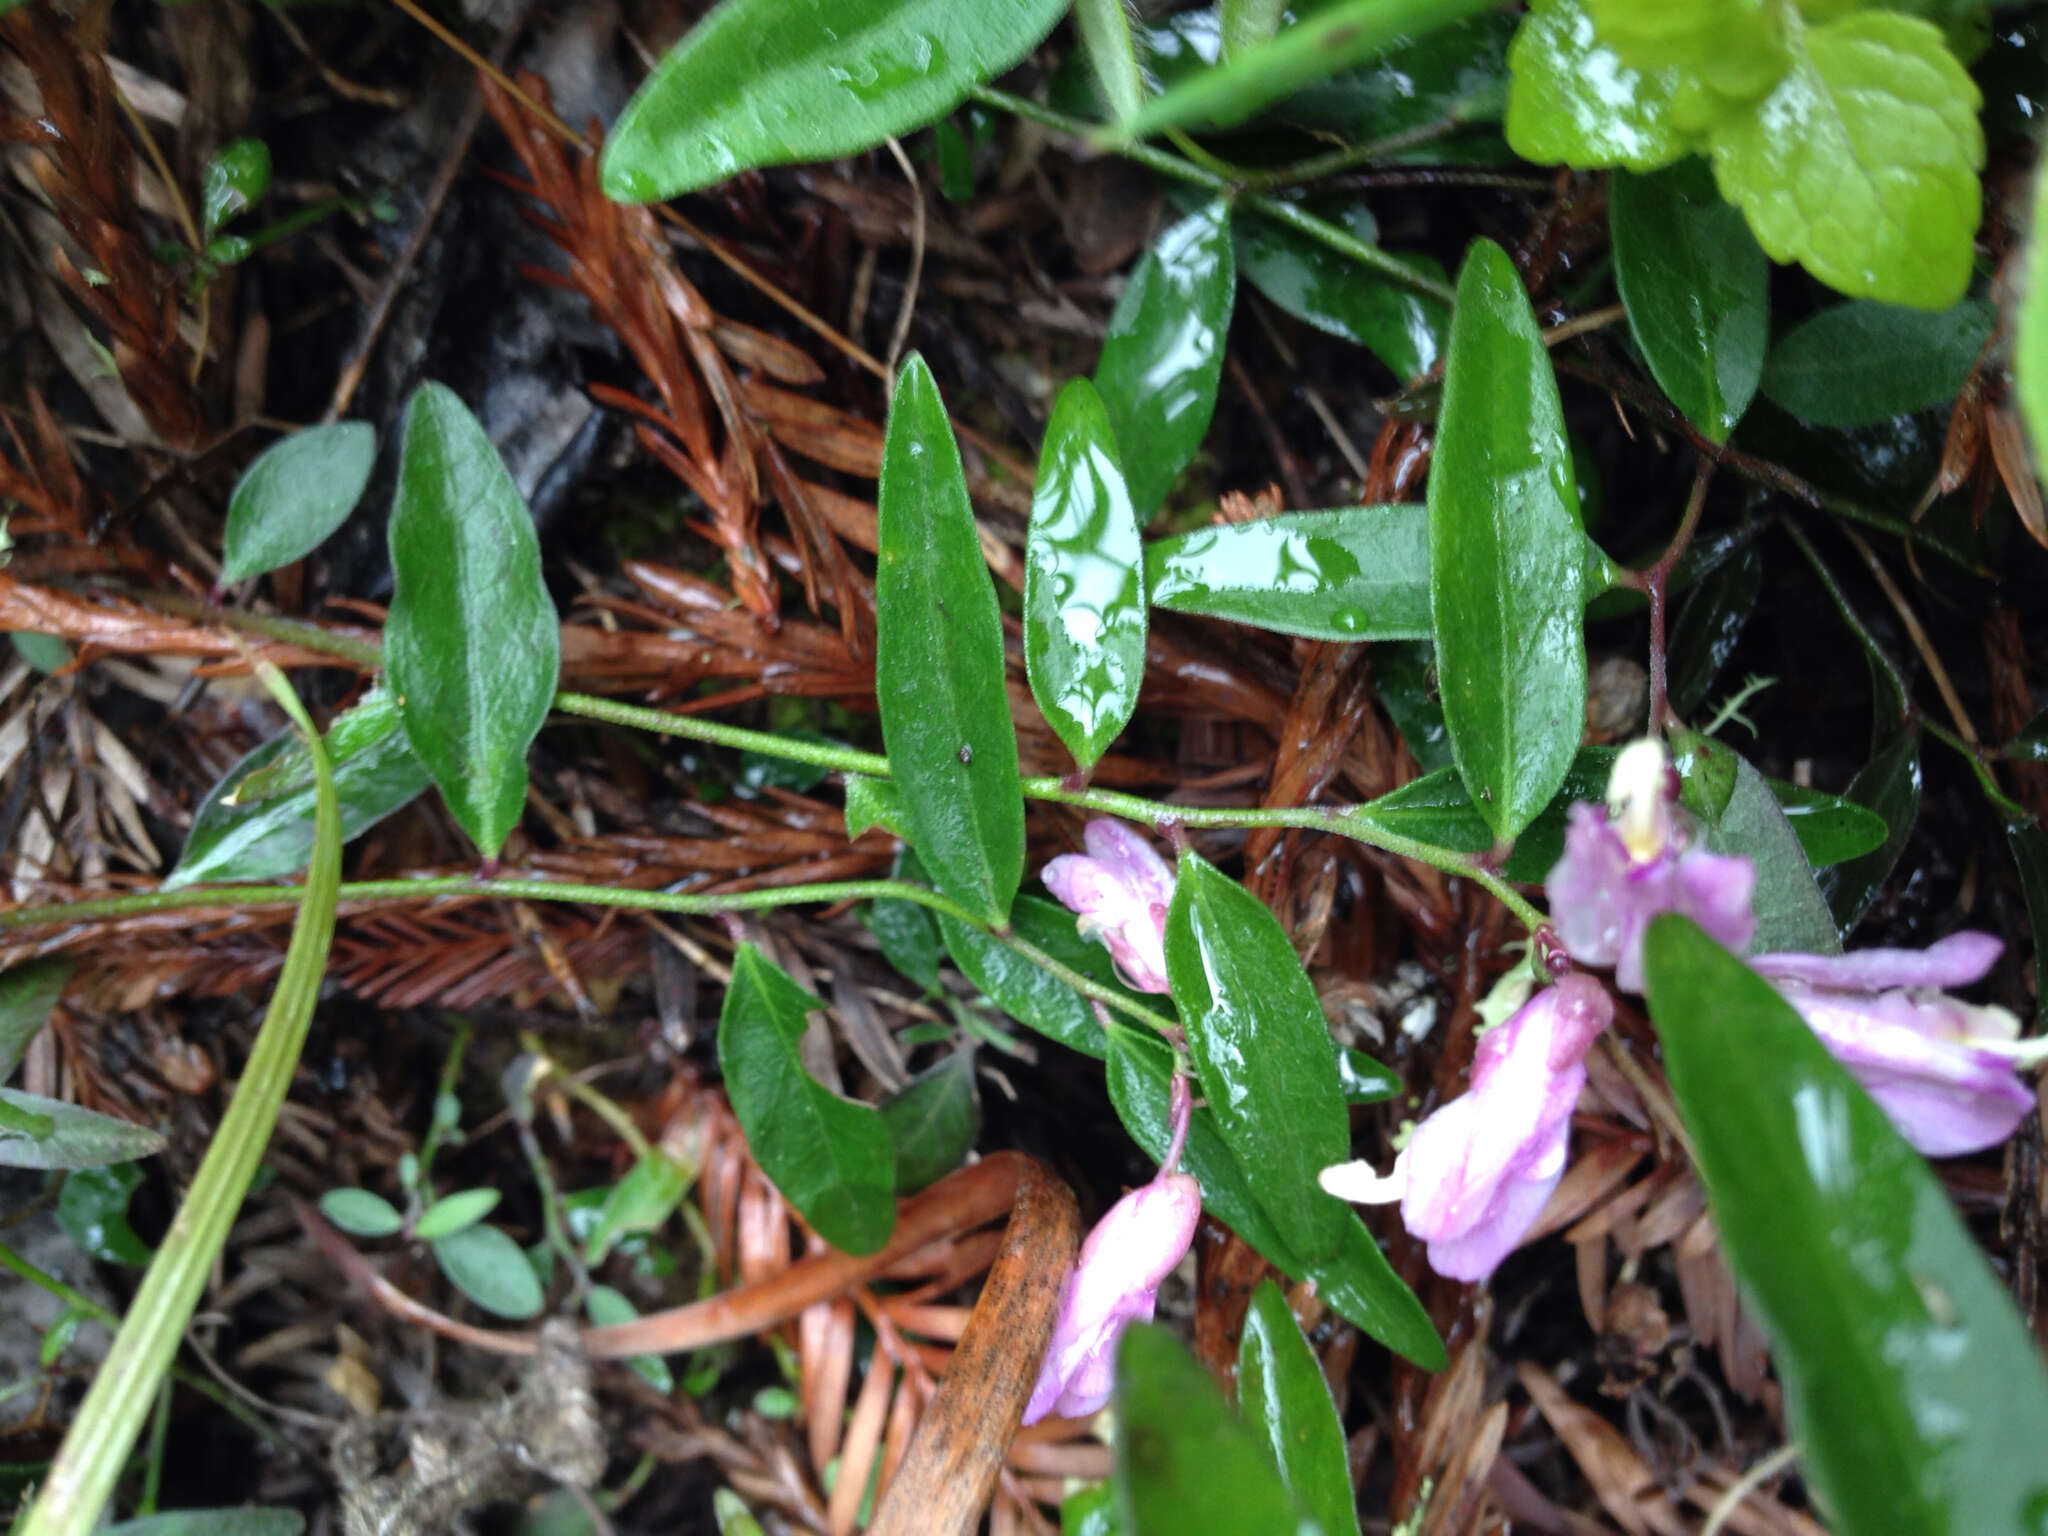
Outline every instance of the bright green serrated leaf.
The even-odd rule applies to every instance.
[[[1564,163],[1580,169],[1619,167],[1648,172],[1677,161],[1694,147],[1690,136],[1678,127],[1671,108],[1679,80],[1675,71],[1642,72],[1630,67],[1598,36],[1584,0],[1534,0],[1507,53],[1512,82],[1505,119],[1506,138],[1517,155],[1540,164]]]
[[[336,422],[306,428],[285,437],[263,453],[246,469],[231,498],[225,529],[221,582],[231,584],[302,559],[341,526],[362,495],[375,462],[376,431],[365,422]]]

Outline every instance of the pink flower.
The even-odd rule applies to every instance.
[[[1164,928],[1174,886],[1173,873],[1146,839],[1115,820],[1099,818],[1088,821],[1083,834],[1087,855],[1062,855],[1047,862],[1041,874],[1046,886],[1061,903],[1078,914],[1081,936],[1105,943],[1125,981],[1140,992],[1165,993],[1169,990],[1163,948]]]
[[[2002,949],[2001,941],[1989,934],[1966,931],[1949,936],[1924,950],[1870,949],[1837,956],[1786,953],[1757,956],[1750,963],[1790,1001],[1835,1057],[1853,1074],[1913,1146],[1927,1156],[1955,1156],[1996,1145],[2010,1136],[2035,1105],[2035,1094],[2017,1074],[2023,1060],[2040,1054],[2041,1042],[2018,1043],[2019,1020],[2002,1008],[1966,1004],[1936,989],[1969,985],[1986,976]]]
[[[1174,1078],[1172,1105],[1173,1141],[1156,1179],[1120,1199],[1088,1235],[1064,1284],[1053,1330],[1022,1423],[1028,1426],[1051,1414],[1072,1419],[1099,1413],[1111,1395],[1116,1347],[1128,1324],[1153,1318],[1159,1286],[1189,1249],[1201,1210],[1201,1192],[1193,1176],[1176,1171],[1192,1110],[1186,1078]]]
[[[1612,1018],[1612,1001],[1591,977],[1575,973],[1544,990],[1480,1040],[1468,1090],[1420,1123],[1384,1178],[1363,1161],[1324,1169],[1319,1182],[1333,1195],[1366,1204],[1400,1200],[1402,1224],[1410,1234],[1427,1241],[1431,1268],[1452,1279],[1484,1280],[1519,1242],[1543,1209],[1566,1166],[1571,1114],[1585,1080],[1584,1056]]]
[[[1755,874],[1748,860],[1687,847],[1677,808],[1677,782],[1660,742],[1648,739],[1632,744],[1615,763],[1606,809],[1581,802],[1570,807],[1565,851],[1544,882],[1553,925],[1570,956],[1583,965],[1614,967],[1616,984],[1627,992],[1642,992],[1642,941],[1651,917],[1672,910],[1690,917],[1717,941],[1739,953],[1756,932],[1750,905]]]

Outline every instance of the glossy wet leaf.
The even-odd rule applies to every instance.
[[[1060,1506],[1061,1536],[1122,1536],[1115,1501],[1115,1488],[1106,1481],[1066,1495]]]
[[[1460,853],[1482,853],[1494,846],[1492,829],[1455,769],[1447,768],[1428,774],[1361,806],[1351,813],[1355,818],[1397,834]],[[1585,748],[1576,754],[1556,794],[1521,833],[1500,872],[1511,881],[1540,882],[1563,851],[1568,806],[1574,801],[1604,802],[1616,748]]]
[[[1692,1137],[1721,1244],[1768,1333],[1802,1467],[1844,1536],[1971,1536],[2036,1532],[2048,1513],[2048,1382],[2033,1340],[1937,1177],[1775,990],[1681,917],[1655,919],[1645,942],[1648,997],[1675,1097]]]
[[[244,756],[210,791],[198,809],[176,866],[162,884],[166,890],[200,882],[252,881],[293,873],[305,867],[312,851],[315,791],[310,758],[297,731],[288,729]],[[433,783],[432,777],[405,737],[397,704],[381,687],[335,721],[324,739],[331,761],[344,841],[358,836],[413,801]]]
[[[968,1043],[917,1075],[882,1103],[880,1110],[894,1148],[894,1188],[899,1195],[914,1194],[960,1166],[979,1134],[982,1108],[975,1078],[973,1043]]]
[[[1599,37],[1584,0],[1534,0],[1507,53],[1512,82],[1505,120],[1506,138],[1517,155],[1540,164],[1564,163],[1580,169],[1617,167],[1649,172],[1671,163],[1692,150],[1692,137],[1677,126],[1671,107],[1678,80],[1675,70],[1643,71],[1631,68]]]
[[[1498,123],[1506,107],[1508,88],[1506,48],[1516,29],[1515,17],[1499,10],[1483,12],[1431,32],[1403,46],[1391,48],[1372,61],[1300,89],[1276,106],[1276,114],[1293,124],[1334,133],[1351,144],[1379,143],[1422,134],[1438,125]],[[1420,144],[1409,150],[1389,150],[1395,161],[1436,159],[1441,152],[1436,145]]]
[[[100,1536],[299,1536],[306,1526],[302,1514],[290,1508],[230,1507],[173,1511],[137,1518],[104,1527]]]
[[[488,1215],[499,1204],[500,1192],[494,1189],[481,1188],[455,1192],[428,1205],[415,1224],[414,1236],[423,1241],[431,1242],[454,1234],[474,1225]]]
[[[202,237],[209,241],[221,227],[263,196],[270,184],[272,167],[270,151],[263,140],[245,137],[228,142],[213,153],[202,167],[200,193]]]
[[[894,1154],[887,1126],[873,1107],[840,1097],[809,1076],[799,1054],[808,1012],[823,1006],[751,944],[742,944],[736,955],[718,1030],[718,1058],[728,1096],[755,1158],[783,1196],[827,1242],[850,1253],[870,1253],[886,1244],[894,1219]]]
[[[374,429],[366,422],[338,422],[308,427],[283,438],[258,457],[244,473],[231,498],[225,527],[221,582],[230,584],[286,565],[305,557],[342,525],[362,495],[374,465],[376,438]]]
[[[585,1242],[585,1263],[592,1266],[601,1264],[621,1238],[660,1230],[676,1210],[693,1179],[693,1171],[677,1159],[657,1149],[639,1159],[608,1192]]]
[[[1797,261],[1821,281],[1852,297],[1940,310],[1959,301],[1970,278],[1982,201],[1977,175],[1986,151],[1977,115],[1982,97],[1933,24],[1894,12],[1871,10],[1800,29],[1790,67],[1766,97],[1715,124],[1710,138],[1717,184],[1745,213],[1761,247],[1776,261]]]
[[[1158,509],[1201,445],[1214,411],[1235,292],[1235,272],[1227,204],[1219,198],[1168,228],[1138,263],[1114,309],[1094,380],[1112,427],[1133,509],[1141,522]]]
[[[1757,878],[1751,905],[1758,922],[1752,952],[1838,953],[1841,947],[1838,931],[1798,837],[1761,774],[1746,761],[1738,760],[1734,789],[1720,819],[1705,826],[1703,842],[1713,852],[1743,855],[1751,860]]]
[[[53,956],[16,965],[0,974],[0,1082],[10,1076],[35,1036],[40,1032],[74,970],[76,961],[64,956]]]
[[[0,1128],[0,1167],[39,1169],[75,1169],[100,1167],[153,1155],[163,1150],[164,1140],[155,1131],[62,1101],[12,1089],[0,1088],[0,1108],[8,1112]]]
[[[1319,1363],[1278,1286],[1268,1278],[1254,1290],[1240,1336],[1237,1380],[1240,1411],[1249,1427],[1263,1439],[1289,1490],[1328,1536],[1357,1536],[1359,1526],[1343,1428]]]
[[[1872,302],[1851,302],[1826,309],[1792,330],[1772,348],[1763,375],[1763,390],[1774,403],[1809,423],[1830,427],[1869,425],[1921,409],[1951,408],[1977,362],[1997,320],[1994,306],[1982,300],[1967,299],[1945,310],[1931,311]]]
[[[921,357],[913,355],[901,369],[889,412],[879,494],[876,690],[883,735],[914,846],[941,891],[988,921],[1002,922],[1021,880],[1024,848],[1023,804],[1015,736],[1006,692],[1000,615],[968,498],[957,445],[935,382]]]
[[[1547,803],[1564,777],[1584,730],[1587,666],[1583,627],[1586,545],[1579,523],[1571,452],[1550,362],[1514,264],[1500,247],[1485,239],[1475,241],[1461,270],[1436,443],[1427,485],[1429,561],[1439,686],[1458,769],[1497,838],[1514,838]]]
[[[388,535],[395,585],[384,634],[384,663],[406,738],[441,790],[451,812],[486,859],[495,858],[524,808],[527,749],[545,719],[556,685],[560,656],[558,618],[542,577],[538,544],[526,506],[482,426],[450,389],[429,382],[415,392],[407,408],[401,464]]]
[[[599,165],[605,195],[622,202],[660,201],[762,166],[835,159],[873,147],[944,117],[978,84],[1010,70],[1047,35],[1066,9],[1065,0],[1019,0],[999,5],[962,5],[942,0],[724,0],[695,24],[656,66],[608,133]]]
[[[1680,779],[1680,803],[1693,815],[1711,823],[1719,820],[1726,810],[1734,794],[1739,774],[1739,756],[1724,743],[1684,727],[1671,727],[1666,735],[1673,765]]]
[[[1296,1504],[1256,1434],[1230,1409],[1215,1381],[1168,1328],[1147,1322],[1128,1327],[1118,1348],[1112,1404],[1118,1426],[1113,1478],[1123,1530],[1130,1536],[1181,1536],[1189,1531],[1209,1536],[1308,1536],[1317,1529]]]
[[[358,1188],[341,1188],[325,1192],[318,1202],[319,1211],[332,1225],[344,1232],[358,1237],[377,1238],[395,1235],[403,1228],[403,1216],[389,1201],[371,1191]]]
[[[1671,707],[1682,716],[1690,715],[1705,702],[1708,693],[1732,656],[1760,596],[1764,571],[1763,557],[1754,539],[1736,548],[1689,592],[1680,606],[1672,626],[1669,648],[1671,670],[1669,693]]]
[[[938,926],[955,964],[984,995],[1015,1019],[1060,1044],[1100,1059],[1104,1051],[1104,1033],[1095,1019],[1088,999],[1066,984],[980,930],[942,914]],[[1012,932],[1069,967],[1102,984],[1127,992],[1115,975],[1113,963],[1105,947],[1079,935],[1074,914],[1057,903],[1026,894],[1015,901],[1011,916]]]
[[[1046,429],[1027,538],[1024,601],[1024,650],[1030,687],[1042,713],[1083,771],[1091,769],[1132,716],[1144,671],[1147,625],[1143,551],[1111,424],[1092,383],[1073,378],[1061,389]]]
[[[486,1311],[506,1319],[525,1320],[538,1315],[545,1300],[541,1284],[521,1247],[498,1227],[480,1224],[469,1226],[431,1243],[431,1249],[446,1278],[468,1299]]]
[[[1341,1091],[1347,1103],[1357,1105],[1381,1102],[1399,1095],[1404,1089],[1404,1081],[1400,1076],[1362,1051],[1352,1047],[1340,1047],[1337,1058]]]
[[[1380,700],[1424,775],[1454,765],[1440,700],[1435,690],[1433,645],[1426,641],[1378,644],[1373,651],[1374,678]]]
[[[68,1174],[58,1196],[55,1216],[66,1234],[81,1251],[100,1261],[138,1268],[147,1266],[156,1251],[135,1232],[128,1219],[129,1204],[144,1175],[133,1162],[123,1161],[104,1166],[83,1168]]]
[[[1445,1350],[1419,1301],[1392,1270],[1380,1248],[1356,1215],[1347,1211],[1341,1246],[1330,1260],[1307,1262],[1289,1246],[1254,1194],[1250,1179],[1222,1137],[1210,1108],[1194,1110],[1182,1164],[1201,1186],[1205,1209],[1293,1279],[1312,1281],[1321,1300],[1344,1318],[1426,1370],[1442,1369]],[[1156,1163],[1170,1144],[1170,1099],[1173,1057],[1163,1040],[1121,1024],[1110,1031],[1106,1075],[1111,1102],[1129,1135]]]
[[[1240,274],[1280,307],[1312,326],[1367,348],[1401,381],[1418,378],[1433,366],[1441,354],[1449,328],[1450,310],[1442,301],[1368,272],[1355,262],[1281,224],[1251,213],[1234,221],[1235,260]],[[1441,284],[1445,275],[1440,264],[1425,255],[1396,258]]]
[[[1225,1141],[1248,1174],[1259,1201],[1290,1246],[1311,1262],[1331,1258],[1343,1243],[1346,1208],[1317,1185],[1318,1171],[1349,1156],[1349,1122],[1334,1062],[1334,1048],[1320,1003],[1285,932],[1263,903],[1196,854],[1182,854],[1164,936],[1167,971],[1198,1079]]]
[[[2011,365],[2016,398],[2037,465],[2048,464],[2048,179],[2037,176],[2031,205],[2032,211],[2014,324]],[[2039,57],[2038,45],[2032,51]]]
[[[1695,425],[1717,443],[1726,440],[1756,392],[1769,339],[1769,263],[1739,212],[1720,197],[1705,162],[1690,158],[1647,176],[1618,171],[1610,183],[1610,215],[1616,279],[1634,337],[1660,387]]]
[[[1767,778],[1766,783],[1784,813],[1810,864],[1816,870],[1868,855],[1883,845],[1889,833],[1884,818],[1849,799]]]
[[[1237,122],[1309,84],[1487,8],[1485,0],[1335,0],[1262,43],[1236,53],[1221,64],[1178,83],[1119,126],[1111,141],[1120,144],[1194,125]]]
[[[1208,526],[1146,544],[1146,582],[1154,605],[1320,640],[1425,639],[1431,634],[1427,511],[1419,506],[1397,505],[1282,514],[1247,522]]]

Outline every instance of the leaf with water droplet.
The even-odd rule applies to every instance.
[[[1343,1429],[1321,1367],[1278,1286],[1268,1279],[1257,1285],[1245,1316],[1238,1361],[1239,1406],[1247,1422],[1263,1439],[1289,1490],[1315,1517],[1326,1536],[1357,1536],[1359,1526]]]

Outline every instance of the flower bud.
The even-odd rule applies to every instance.
[[[1106,944],[1122,978],[1136,990],[1158,994],[1169,991],[1163,948],[1164,929],[1174,887],[1174,874],[1146,839],[1113,819],[1099,818],[1088,821],[1084,833],[1086,855],[1062,855],[1047,862],[1041,874],[1046,886],[1061,903],[1078,914],[1081,936]]]

